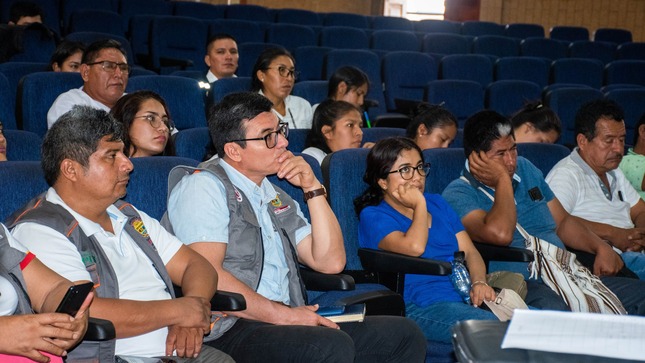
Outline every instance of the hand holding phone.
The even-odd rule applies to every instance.
[[[92,291],[94,286],[93,282],[89,282],[81,284],[70,286],[67,292],[56,310],[57,313],[65,313],[71,316],[75,316],[79,310],[86,298],[88,294]]]

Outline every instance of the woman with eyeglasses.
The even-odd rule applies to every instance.
[[[308,147],[301,152],[312,156],[321,164],[327,154],[340,150],[351,148],[360,148],[362,143],[363,133],[362,129],[363,123],[359,109],[350,103],[343,101],[336,101],[331,99],[327,99],[318,106],[314,114],[312,127],[307,136],[306,145]],[[368,143],[362,147],[371,147],[374,143]]]
[[[497,320],[496,316],[489,311],[477,308],[486,300],[491,302],[495,297],[495,291],[486,284],[486,269],[482,259],[465,230],[457,214],[440,195],[424,193],[425,180],[430,166],[424,162],[421,150],[410,138],[396,137],[378,141],[368,155],[364,180],[370,187],[353,202],[360,220],[358,238],[361,247],[384,250],[411,256],[451,262],[456,251],[464,251],[466,264],[472,283],[470,298],[473,305],[466,304],[454,288],[448,276],[417,275],[409,274],[405,277],[404,298],[406,305],[406,316],[416,321],[428,339],[448,343],[452,340],[450,329],[455,322],[468,319],[485,320]]]
[[[174,144],[171,133],[174,129],[165,101],[161,96],[151,91],[144,90],[128,94],[120,98],[110,112],[113,117],[122,123],[126,131],[123,139],[125,154],[131,158],[161,155],[166,156],[175,156]]]
[[[273,103],[273,111],[278,117],[280,121],[288,124],[289,128],[300,128],[307,129],[311,127],[313,114],[311,104],[306,100],[297,96],[290,95],[299,72],[295,70],[295,61],[293,57],[286,49],[274,47],[264,50],[257,59],[252,72],[252,91],[261,93]]]

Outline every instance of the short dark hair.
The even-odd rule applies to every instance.
[[[40,16],[44,22],[44,13],[41,7],[37,4],[32,2],[26,1],[16,1],[11,5],[9,13],[9,21],[16,23],[23,17],[31,17]]]
[[[406,136],[410,138],[414,139],[417,133],[419,127],[422,123],[430,132],[433,128],[438,128],[446,126],[453,126],[458,127],[457,119],[451,112],[441,105],[433,105],[423,102],[418,105],[414,115],[406,130]]]
[[[378,183],[379,180],[387,178],[392,167],[403,150],[417,150],[423,163],[423,152],[413,140],[405,137],[392,137],[380,140],[371,148],[366,160],[366,169],[363,180],[369,187],[358,197],[354,201],[355,213],[360,216],[360,213],[365,207],[379,204],[384,199],[384,193]]]
[[[252,81],[251,90],[256,92],[262,89],[262,81],[261,83],[256,73],[260,70],[264,71],[268,70],[270,65],[273,60],[280,56],[286,56],[290,58],[295,65],[295,59],[289,51],[282,47],[271,47],[264,50],[258,57],[252,71]]]
[[[514,129],[516,129],[522,125],[529,122],[538,130],[541,132],[546,132],[555,131],[559,136],[561,133],[561,123],[557,114],[550,108],[546,106],[540,101],[534,101],[532,102],[528,102],[511,117],[511,121]]]
[[[464,152],[467,158],[473,152],[478,152],[482,151],[486,152],[490,150],[494,141],[502,137],[510,135],[514,137],[513,129],[510,120],[495,111],[488,110],[484,110],[476,113],[466,120],[463,131],[463,142]]]
[[[130,130],[135,117],[140,108],[142,103],[149,99],[153,99],[159,102],[163,107],[167,115],[171,119],[170,113],[164,99],[158,94],[152,91],[146,90],[142,90],[131,93],[125,95],[120,98],[111,110],[110,113],[117,121],[121,123],[124,131],[123,139],[124,145],[124,153],[129,157],[137,151],[136,145],[132,144],[132,140],[130,136]],[[175,156],[175,150],[173,137],[169,137],[164,150],[160,155],[165,156]],[[129,153],[132,146],[133,152]]]
[[[369,88],[369,78],[364,72],[357,68],[352,66],[344,66],[337,69],[331,76],[328,83],[328,97],[331,98],[335,96],[340,83],[343,82],[347,85],[347,93],[352,89],[358,88],[366,84]]]
[[[338,101],[330,99],[326,99],[318,105],[313,116],[312,126],[307,136],[306,147],[315,147],[326,153],[331,153],[331,151],[322,132],[323,125],[333,127],[335,122],[347,114],[352,111],[361,112],[358,108],[348,102],[342,101]]]
[[[98,56],[99,52],[104,49],[115,49],[121,52],[127,60],[127,54],[121,43],[116,40],[112,39],[102,39],[92,43],[86,48],[82,58],[81,64],[85,64],[94,62]]]
[[[237,41],[232,35],[225,33],[216,33],[208,38],[206,45],[206,48],[207,54],[210,50],[210,48],[215,41],[223,39],[230,39],[237,43]]]
[[[209,130],[213,144],[217,153],[221,158],[225,156],[224,145],[232,140],[239,140],[245,138],[246,128],[245,122],[254,118],[264,112],[271,112],[273,105],[271,101],[265,97],[255,92],[232,93],[226,96],[209,110],[208,124]],[[236,141],[242,148],[246,148],[246,142],[242,141]]]
[[[63,114],[48,131],[43,139],[41,165],[47,182],[50,186],[54,185],[60,175],[60,165],[64,159],[74,160],[86,168],[89,166],[89,158],[96,150],[101,139],[106,136],[110,136],[109,141],[122,141],[123,130],[120,124],[111,116],[107,112],[87,106],[75,105],[71,110]]]
[[[78,52],[85,52],[85,45],[81,42],[73,41],[69,41],[65,40],[60,43],[55,50],[51,57],[49,64],[53,70],[53,64],[56,64],[60,67],[62,67],[65,60],[74,54]]]
[[[606,119],[613,120],[617,122],[624,122],[624,113],[622,109],[615,101],[601,98],[583,104],[576,114],[575,119],[575,131],[576,135],[583,134],[587,140],[592,140],[596,135],[596,124],[601,118]]]

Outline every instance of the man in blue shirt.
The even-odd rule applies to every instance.
[[[464,128],[464,151],[468,159],[462,178],[455,180],[444,190],[443,195],[460,216],[463,224],[473,240],[500,246],[524,247],[524,238],[516,229],[517,222],[530,234],[563,248],[569,247],[596,255],[593,266],[588,266],[617,296],[630,314],[645,315],[645,282],[635,279],[614,276],[623,268],[623,261],[611,248],[587,228],[566,212],[544,180],[542,173],[527,160],[517,155],[517,150],[510,121],[494,111],[482,111],[468,118]],[[483,192],[486,191],[494,197],[494,202]],[[541,284],[533,283],[529,290]],[[536,307],[541,305],[526,301]]]
[[[284,361],[290,359],[311,362],[323,361],[350,362],[357,360],[414,362],[425,358],[425,340],[419,328],[410,320],[399,317],[367,317],[364,322],[336,324],[316,313],[317,305],[307,305],[298,270],[299,262],[322,273],[339,273],[345,266],[345,253],[340,226],[325,197],[326,192],[306,161],[286,150],[288,129],[271,111],[272,102],[257,93],[240,93],[227,96],[213,109],[209,118],[209,129],[219,156],[201,164],[197,172],[185,169],[171,171],[168,216],[177,237],[208,259],[218,272],[219,288],[243,294],[247,302],[247,309],[219,319],[211,335],[218,338],[206,343],[230,354],[237,361]],[[311,225],[302,215],[299,205],[280,189],[270,183],[266,177],[274,173],[302,189],[311,214]]]

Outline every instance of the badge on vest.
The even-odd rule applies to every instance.
[[[157,251],[156,247],[150,238],[150,237],[144,224],[140,218],[136,216],[136,218],[131,219],[130,223],[134,230],[141,234],[143,238],[145,238],[150,246],[156,251]]]
[[[135,230],[145,238],[149,238],[149,235],[146,228],[141,219],[137,218],[136,218],[131,221],[131,224]]]
[[[234,192],[237,202],[242,202],[243,200],[241,193],[235,188],[234,187]]]
[[[277,193],[275,199],[271,200],[271,204],[274,208],[274,214],[278,215],[290,209],[290,205],[283,205],[283,204],[279,197],[279,193],[278,195]]]
[[[271,205],[276,208],[278,208],[282,206],[282,202],[279,198],[279,196],[277,193],[275,199],[271,200]]]

